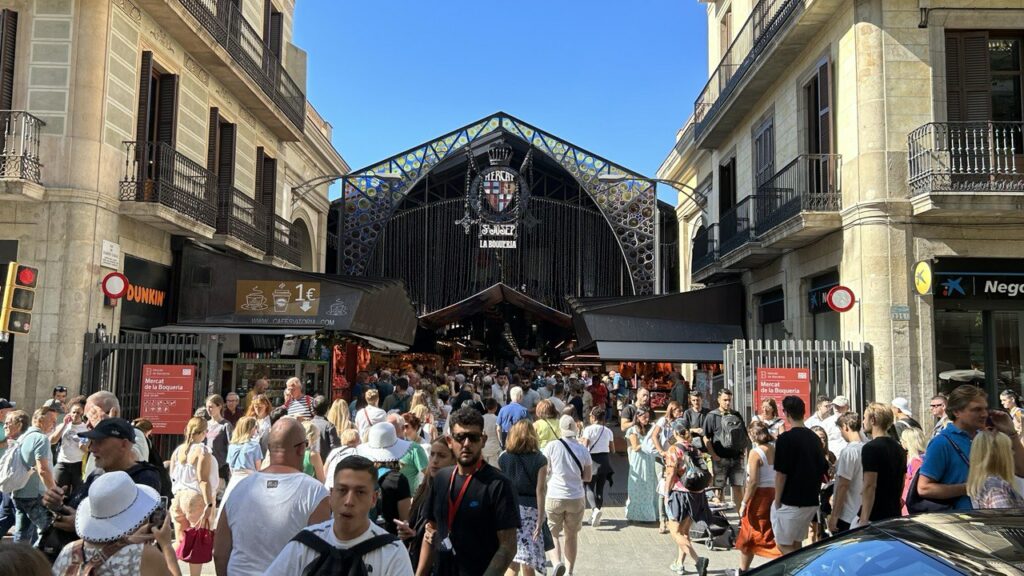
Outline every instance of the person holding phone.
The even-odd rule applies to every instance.
[[[166,509],[166,501],[162,502],[158,493],[150,487],[136,484],[126,472],[116,471],[104,474],[91,484],[88,495],[79,505],[75,523],[76,532],[81,539],[69,543],[62,549],[53,566],[53,574],[62,574],[76,566],[84,568],[86,564],[100,562],[91,572],[98,576],[123,576],[133,575],[152,576],[181,575],[172,545],[170,524]]]

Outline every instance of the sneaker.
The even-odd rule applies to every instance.
[[[602,518],[602,514],[603,514],[601,509],[595,509],[592,514],[591,523],[592,527],[598,527]]]
[[[676,573],[680,573],[683,569],[683,568],[682,564],[677,561],[675,561],[669,566],[669,570]]]
[[[565,576],[566,572],[566,567],[563,563],[559,562],[554,567],[553,572],[553,576]]]
[[[709,563],[709,559],[705,557],[701,557],[696,560],[696,564],[697,576],[706,576]]]

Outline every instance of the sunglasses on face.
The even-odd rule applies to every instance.
[[[458,444],[464,444],[468,440],[469,442],[474,444],[480,442],[482,438],[482,433],[460,433],[452,435],[452,439]]]
[[[930,407],[933,408],[944,408],[944,405],[940,404],[931,404]]]

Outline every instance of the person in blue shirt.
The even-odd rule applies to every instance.
[[[510,397],[511,401],[500,409],[497,416],[497,422],[501,446],[505,446],[505,437],[516,422],[524,419],[528,419],[529,415],[528,410],[520,403],[524,394],[522,387],[517,386],[510,389]]]
[[[918,491],[922,497],[932,500],[953,500],[953,510],[971,510],[972,506],[970,498],[965,492],[969,466],[971,445],[978,431],[993,428],[1009,436],[1012,441],[1014,450],[1015,472],[1016,476],[1024,476],[1024,447],[1009,415],[1001,411],[989,411],[986,391],[981,388],[971,385],[962,385],[953,390],[948,399],[946,409],[950,423],[936,435],[928,445],[920,471]]]

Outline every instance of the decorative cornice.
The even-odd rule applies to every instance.
[[[142,16],[141,10],[131,2],[128,0],[112,0],[112,4],[116,6],[124,12],[129,17],[137,23],[141,22]]]
[[[209,79],[209,75],[191,56],[186,54],[184,64],[185,68],[198,78],[203,85],[208,85]]]

